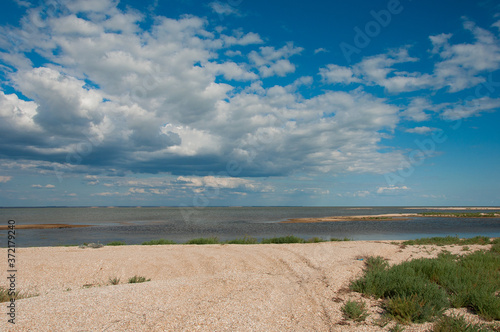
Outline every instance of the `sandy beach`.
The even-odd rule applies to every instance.
[[[103,247],[98,249],[69,247],[18,248],[16,252],[17,262],[16,290],[39,295],[16,301],[16,325],[8,324],[5,314],[0,322],[0,330],[7,331],[387,331],[394,323],[382,328],[374,324],[382,311],[379,301],[363,298],[370,306],[370,315],[365,322],[355,323],[344,319],[340,309],[346,300],[362,298],[359,294],[347,290],[348,283],[361,274],[364,265],[362,257],[382,255],[392,264],[419,257],[434,257],[443,250],[459,253],[462,246],[408,246],[404,248],[388,241],[348,241],[307,244],[207,245],[176,245]],[[135,275],[151,278],[147,283],[128,284],[127,279]],[[405,331],[423,331],[429,328],[430,324],[408,326]],[[119,285],[110,285],[109,278],[121,278]],[[8,271],[5,258],[0,265],[3,271]],[[0,249],[2,257],[7,257],[7,249]],[[7,280],[3,277],[0,286],[7,287]],[[470,246],[471,250],[485,247]]]

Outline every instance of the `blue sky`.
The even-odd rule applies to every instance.
[[[0,206],[56,206],[155,205],[159,206],[256,205],[309,205],[313,206],[412,205],[500,205],[500,130],[500,4],[496,1],[264,1],[230,0],[212,1],[176,0],[171,1],[53,0],[38,2],[7,0],[0,15]]]

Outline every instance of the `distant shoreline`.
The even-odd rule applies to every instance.
[[[56,223],[54,224],[34,224],[16,225],[15,228],[18,229],[53,229],[72,228],[90,227],[93,225],[81,225],[61,224]],[[9,226],[7,225],[0,225],[0,230],[7,230]]]
[[[316,218],[293,218],[282,221],[279,223],[309,223],[330,222],[353,221],[367,221],[372,220],[374,221],[407,220],[411,217],[434,217],[457,218],[500,218],[500,213],[493,213],[489,214],[479,213],[451,213],[437,212],[435,213],[430,212],[426,213],[399,213],[389,214],[367,215],[343,216],[336,216]],[[500,210],[496,208],[485,208],[485,210]],[[447,208],[443,208],[439,210],[450,210]]]

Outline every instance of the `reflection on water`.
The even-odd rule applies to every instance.
[[[17,246],[47,246],[96,242],[107,243],[113,241],[123,241],[129,244],[139,244],[145,241],[162,238],[183,242],[196,237],[218,236],[221,241],[250,235],[259,239],[266,237],[292,235],[308,238],[316,236],[328,239],[332,237],[341,238],[347,237],[356,240],[382,240],[413,239],[421,237],[455,235],[466,237],[481,235],[500,237],[500,218],[449,218],[417,217],[402,221],[353,221],[299,224],[283,224],[277,222],[288,218],[342,216],[365,214],[410,213],[425,212],[430,210],[408,209],[401,207],[352,208],[346,207],[217,207],[195,208],[157,207],[135,208],[14,208],[0,209],[1,220],[15,219],[17,225],[28,224],[58,223],[95,225],[93,227],[72,229],[24,230],[17,230]],[[2,231],[2,239],[5,239],[6,231]]]

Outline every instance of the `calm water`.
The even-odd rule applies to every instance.
[[[223,207],[183,208],[177,207],[103,208],[0,208],[0,224],[5,225],[10,218],[16,220],[16,225],[55,223],[93,225],[87,228],[35,230],[17,230],[16,246],[20,247],[33,246],[49,246],[98,242],[124,241],[128,244],[139,244],[145,241],[162,238],[183,242],[193,238],[215,236],[222,240],[251,236],[259,239],[267,237],[293,235],[308,238],[316,236],[326,239],[333,237],[342,238],[346,237],[356,240],[380,240],[413,239],[421,237],[455,235],[462,237],[472,237],[478,235],[500,237],[500,218],[429,218],[417,217],[404,221],[355,221],[303,224],[282,224],[278,222],[290,218],[358,215],[362,214],[407,213],[425,212],[430,210],[416,208],[390,207],[357,208],[347,207]],[[5,248],[7,231],[0,231],[0,246]]]

